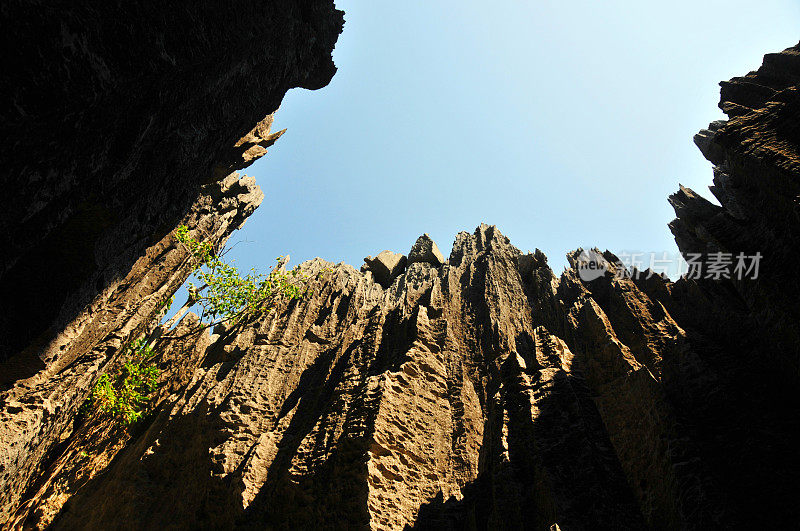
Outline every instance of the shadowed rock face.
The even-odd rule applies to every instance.
[[[726,283],[726,287],[738,295],[747,308],[760,337],[768,341],[772,351],[768,356],[780,374],[797,381],[800,376],[800,316],[800,276],[797,271],[800,259],[800,110],[800,49],[796,46],[778,54],[766,54],[762,67],[746,76],[721,83],[723,96],[719,106],[731,117],[728,121],[715,122],[695,136],[695,142],[708,160],[714,164],[714,180],[710,189],[722,206],[716,206],[685,188],[669,198],[679,217],[669,225],[683,253],[762,253],[763,259],[757,281]]]
[[[77,411],[100,374],[120,364],[124,345],[154,326],[163,305],[190,274],[186,255],[176,244],[172,231],[185,223],[196,236],[220,247],[257,207],[264,196],[253,180],[234,173],[257,159],[282,133],[271,133],[272,114],[291,87],[314,89],[326,85],[336,70],[330,56],[344,19],[331,0],[215,2],[46,2],[11,0],[0,8],[5,55],[2,89],[5,98],[0,123],[3,176],[0,215],[0,508],[0,526],[24,513],[57,470],[65,471],[62,459],[80,431],[70,439]]]
[[[231,5],[214,1],[106,2],[46,2],[9,0],[0,11],[6,55],[2,85],[5,103],[0,124],[3,177],[0,231],[0,361],[8,359],[35,341],[46,342],[61,331],[101,291],[124,277],[146,249],[170,233],[198,199],[202,184],[220,179],[254,161],[277,137],[269,132],[270,117],[289,88],[317,89],[327,84],[336,70],[330,55],[342,26],[342,15],[329,0],[249,0]]]
[[[0,394],[0,438],[2,445],[0,462],[0,521],[5,521],[27,491],[36,491],[40,480],[48,475],[47,470],[61,470],[58,460],[65,448],[59,445],[81,437],[70,438],[78,411],[99,376],[121,364],[122,347],[136,337],[153,329],[164,312],[164,304],[185,281],[191,272],[186,251],[176,243],[174,234],[170,233],[148,248],[146,254],[136,261],[128,275],[100,293],[84,311],[44,349],[42,358],[32,353],[23,353],[6,363],[4,376],[11,378],[32,369],[37,370],[33,376],[21,377]],[[237,229],[262,201],[263,194],[252,178],[233,173],[223,180],[204,185],[196,203],[181,222],[191,228],[194,236],[223,244],[233,230]],[[77,460],[75,450],[69,457]],[[120,438],[120,433],[114,433],[115,440]]]
[[[723,491],[743,522],[752,527],[766,526],[765,514],[778,528],[798,519],[798,509],[791,496],[800,489],[800,465],[796,451],[800,421],[796,389],[800,380],[800,282],[798,275],[800,231],[800,44],[779,53],[765,55],[763,64],[756,72],[722,83],[720,108],[728,114],[730,120],[713,123],[695,137],[695,142],[714,167],[712,192],[722,205],[714,205],[685,188],[669,198],[679,217],[669,224],[682,253],[763,254],[757,280],[678,281],[671,290],[676,304],[671,311],[686,330],[704,334],[705,361],[718,373],[711,394],[699,401],[684,384],[681,395],[686,423],[694,426],[699,438],[709,442],[702,459],[713,470]]]
[[[163,372],[153,413],[131,433],[121,433],[100,417],[70,424],[80,400],[130,337],[147,328],[147,318],[123,318],[104,344],[91,335],[80,345],[90,353],[35,381],[17,382],[3,403],[4,464],[20,460],[28,465],[4,468],[3,510],[13,524],[70,529],[111,527],[306,528],[534,529],[745,528],[783,527],[800,519],[794,497],[800,488],[797,401],[797,279],[778,263],[797,254],[798,110],[798,47],[766,57],[761,70],[723,85],[723,108],[732,118],[701,133],[696,141],[715,166],[715,190],[723,206],[713,206],[686,188],[670,198],[679,217],[670,225],[683,252],[761,252],[765,258],[757,280],[631,278],[615,274],[616,256],[603,252],[605,275],[580,276],[581,250],[569,255],[570,268],[557,278],[540,251],[523,255],[492,225],[458,235],[444,264],[410,261],[380,283],[373,273],[316,259],[301,265],[310,292],[248,323],[192,334],[193,316],[158,350]],[[261,198],[248,180],[229,177],[205,190],[207,200],[195,204],[189,226],[219,243]],[[188,271],[176,264],[184,257],[168,236],[145,269],[167,272],[172,280],[158,280],[162,292],[146,286],[126,304],[147,302],[146,293],[171,294]],[[130,283],[144,282],[143,269],[132,269]],[[125,306],[102,303],[97,311]],[[23,434],[38,434],[29,445]],[[258,134],[268,144],[271,132]]]

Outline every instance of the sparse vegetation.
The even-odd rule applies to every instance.
[[[279,300],[296,299],[304,296],[305,290],[298,285],[303,276],[297,268],[287,271],[283,268],[285,257],[278,257],[276,265],[270,268],[269,274],[259,274],[254,269],[242,276],[236,267],[222,259],[224,253],[217,253],[211,244],[191,237],[187,226],[183,225],[176,230],[177,241],[189,251],[193,265],[195,278],[202,283],[201,287],[189,282],[189,300],[163,328],[169,329],[193,304],[199,304],[202,308],[200,319],[203,328],[226,322],[239,323],[273,308]],[[83,408],[84,414],[96,410],[115,419],[128,427],[141,419],[156,388],[160,372],[153,362],[155,353],[148,339],[140,339],[128,346],[129,358],[117,372],[100,376]],[[158,308],[159,313],[173,303],[173,297],[163,301]],[[202,323],[207,318],[211,318],[212,323]],[[161,340],[170,338],[162,335]]]
[[[85,406],[88,411],[95,409],[103,414],[107,415],[126,425],[131,425],[141,419],[151,395],[156,389],[160,372],[158,368],[151,362],[154,355],[149,345],[143,340],[137,340],[128,347],[131,356],[115,374],[103,374],[95,384]]]
[[[299,285],[302,275],[297,268],[287,271],[282,268],[285,262],[284,257],[278,257],[276,265],[270,268],[269,274],[258,274],[255,269],[242,276],[235,266],[224,261],[221,253],[216,253],[210,243],[199,241],[189,236],[187,227],[183,225],[176,230],[177,239],[190,252],[195,264],[194,276],[203,284],[198,287],[193,282],[189,284],[189,304],[199,303],[203,310],[200,321],[208,317],[216,322],[231,321],[235,323],[263,311],[268,311],[280,300],[301,298],[305,292]]]

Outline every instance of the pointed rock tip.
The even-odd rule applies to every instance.
[[[429,235],[425,233],[416,240],[408,254],[408,264],[417,263],[428,263],[436,267],[443,265],[445,260],[437,245]]]

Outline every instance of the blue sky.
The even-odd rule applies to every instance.
[[[264,157],[244,172],[255,177],[267,195],[262,205],[229,242],[240,242],[230,254],[240,268],[267,268],[278,254],[292,254],[291,266],[315,256],[360,267],[363,257],[387,249],[406,254],[419,234],[429,233],[447,256],[458,231],[472,231],[481,222],[496,224],[520,250],[543,249],[557,274],[566,263],[563,254],[580,246],[623,251],[678,252],[666,223],[674,217],[666,198],[682,183],[710,198],[711,168],[692,143],[693,134],[723,114],[718,109],[719,82],[759,67],[763,54],[792,46],[800,37],[800,4],[796,0],[722,1],[494,1],[336,1],[347,21],[333,56],[339,70],[329,86],[318,91],[290,90],[276,116],[275,129],[289,129]]]

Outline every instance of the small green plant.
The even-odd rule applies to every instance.
[[[90,411],[96,409],[106,415],[110,416],[126,425],[131,425],[141,419],[151,395],[156,389],[160,370],[151,362],[154,354],[145,341],[140,339],[132,343],[129,349],[131,356],[114,375],[103,374],[95,384],[85,406],[85,410]]]
[[[184,306],[164,327],[168,330],[189,306],[199,303],[203,309],[200,320],[209,317],[216,322],[200,325],[204,328],[227,321],[236,323],[272,308],[280,300],[301,298],[306,291],[298,285],[304,277],[297,268],[287,271],[283,269],[284,257],[278,257],[276,266],[267,274],[259,274],[253,268],[247,275],[241,275],[237,268],[222,259],[222,253],[216,253],[211,243],[199,241],[190,236],[187,225],[182,225],[176,231],[177,240],[189,251],[194,268],[194,276],[204,284],[200,287],[189,284],[189,299]],[[160,371],[152,362],[154,355],[151,345],[143,338],[132,343],[128,348],[131,355],[116,374],[104,374],[99,378],[81,409],[85,415],[97,410],[116,419],[123,424],[130,425],[141,419],[146,409],[147,404],[156,388]],[[173,303],[173,297],[159,303],[158,311],[162,311]],[[161,340],[171,339],[162,335]]]
[[[271,267],[269,274],[261,274],[252,269],[242,276],[236,267],[224,261],[220,253],[216,253],[210,243],[199,241],[189,235],[188,226],[182,225],[176,231],[176,238],[191,254],[195,267],[194,275],[203,284],[199,287],[192,283],[188,286],[190,304],[199,303],[203,310],[201,322],[206,316],[217,322],[230,321],[235,323],[263,311],[268,311],[281,299],[292,299],[301,298],[305,292],[298,284],[303,277],[297,268],[287,271],[283,269],[284,257],[278,257],[276,266]]]

